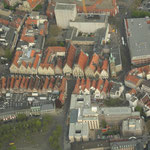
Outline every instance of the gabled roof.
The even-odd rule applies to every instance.
[[[96,80],[93,80],[92,83],[91,87],[96,88]]]
[[[137,84],[140,79],[137,77],[132,75],[128,75],[125,79],[125,80],[133,83],[133,84]]]
[[[4,77],[2,77],[2,88],[5,88],[6,86],[6,78]]]
[[[76,48],[72,45],[70,45],[68,52],[66,64],[71,68],[72,68],[73,64],[76,51]]]
[[[81,90],[84,91],[85,87],[85,79],[83,77],[81,80]]]
[[[46,51],[55,52],[66,52],[66,48],[65,47],[57,46],[58,47],[54,46],[50,46],[52,47],[48,47]]]
[[[43,87],[45,89],[49,88],[48,87],[49,82],[49,78],[47,77],[46,76],[45,81]]]
[[[99,79],[97,85],[96,90],[97,88],[100,92],[102,90],[103,82],[103,80],[101,79]]]
[[[99,57],[95,52],[90,62],[89,67],[90,68],[94,71],[95,71],[96,67],[95,65],[97,65],[99,61]]]
[[[25,61],[22,61],[22,64],[26,69],[27,65]]]
[[[64,104],[64,93],[62,91],[59,96],[59,101],[60,99],[61,104]]]
[[[33,65],[33,69],[34,67],[36,70],[39,60],[40,56],[37,54],[34,61]]]
[[[34,89],[38,90],[40,81],[40,79],[37,75],[36,77],[35,84],[34,85]]]
[[[11,78],[10,88],[12,89],[14,87],[15,77],[13,75]]]
[[[29,79],[31,78],[27,77],[26,78],[25,82],[25,86],[24,86],[26,90],[28,87]]]
[[[33,56],[34,58],[34,56],[36,52],[35,50],[32,50],[30,54],[31,59]]]
[[[105,80],[105,82],[102,92],[106,93],[108,88],[109,84],[108,80]]]
[[[102,70],[107,70],[108,66],[108,60],[105,59],[103,62]]]
[[[20,85],[20,88],[24,88],[24,84],[26,79],[24,75],[23,77]]]
[[[80,79],[79,77],[76,82],[76,84],[73,92],[74,94],[78,94],[79,92]]]
[[[86,83],[85,89],[89,90],[91,85],[91,82],[89,78],[87,78]]]
[[[64,92],[66,87],[66,83],[67,81],[65,77],[63,77],[62,82],[60,87],[60,91]]]
[[[77,63],[79,67],[83,70],[85,69],[88,59],[87,53],[86,55],[83,51],[81,51],[79,56],[78,61]]]
[[[60,68],[61,70],[63,65],[62,63],[62,59],[61,58],[57,58],[57,62],[56,66]]]
[[[20,51],[16,51],[15,56],[13,62],[13,63],[17,68],[18,66],[18,62],[19,58],[22,54],[24,52]]]
[[[42,0],[27,0],[31,8],[33,8]]]
[[[54,85],[55,78],[52,77],[50,80],[49,87],[51,89],[53,89]]]
[[[96,70],[99,74],[101,71],[101,67],[99,65]]]
[[[18,88],[19,88],[22,77],[20,75],[18,79],[16,79],[15,84],[15,86],[13,87]]]
[[[32,19],[29,17],[28,17],[25,23],[27,25],[34,25],[32,24],[37,25],[37,20],[36,19]]]

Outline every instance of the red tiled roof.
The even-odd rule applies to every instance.
[[[85,79],[83,77],[81,80],[81,90],[84,91],[85,87]]]
[[[132,94],[136,94],[137,91],[135,89],[131,89],[129,93],[132,95]]]
[[[40,79],[37,75],[36,77],[35,84],[34,85],[34,89],[38,90],[39,86]]]
[[[95,52],[94,54],[89,65],[90,68],[94,71],[95,71],[96,67],[95,65],[97,65],[99,61],[99,57]]]
[[[22,61],[22,64],[26,69],[27,65],[25,61]]]
[[[6,78],[4,77],[2,77],[2,88],[5,88],[6,86]]]
[[[66,64],[71,68],[72,68],[73,63],[76,51],[76,48],[72,45],[70,45],[68,52],[67,60]]]
[[[50,58],[51,51],[45,51],[47,52],[46,55],[45,59],[43,64],[47,64],[48,62],[49,56]]]
[[[96,88],[96,80],[93,80],[92,82],[92,86],[90,87]]]
[[[15,86],[13,87],[18,88],[19,88],[22,77],[20,75],[18,79],[16,79]]]
[[[53,89],[54,85],[55,78],[52,77],[50,80],[49,87],[51,89]]]
[[[15,77],[13,75],[11,78],[10,88],[12,89],[14,87]]]
[[[62,91],[59,96],[59,101],[60,99],[61,104],[64,104],[64,93]]]
[[[25,23],[27,25],[34,25],[32,24],[37,25],[37,20],[36,19],[32,19],[29,17],[28,17]]]
[[[33,69],[34,67],[36,70],[39,60],[40,56],[37,54],[34,61],[33,65]]]
[[[27,0],[31,8],[37,7],[35,6],[42,0]]]
[[[44,36],[44,29],[41,29],[39,33],[40,35]]]
[[[128,81],[132,82],[133,84],[137,84],[137,83],[140,79],[137,77],[132,75],[128,75],[125,80]]]
[[[30,67],[31,69],[32,64],[30,61],[28,64],[29,69]]]
[[[9,25],[9,21],[4,19],[0,18],[0,23],[5,25],[8,26]]]
[[[96,89],[98,89],[100,91],[102,88],[103,84],[103,80],[101,79],[99,79],[97,85]]]
[[[85,89],[89,90],[91,85],[91,82],[89,78],[87,78],[86,83]]]
[[[66,87],[66,83],[67,81],[65,77],[63,77],[62,82],[60,87],[60,91],[64,92]]]
[[[150,24],[150,20],[145,21],[148,23],[146,24]]]
[[[62,59],[58,58],[57,59],[57,65],[61,70],[63,66],[62,62]]]
[[[36,52],[35,50],[32,50],[30,56],[31,58],[34,57],[34,56]]]
[[[74,94],[78,94],[79,92],[80,79],[79,77],[76,82],[76,84],[73,92]]]
[[[46,76],[45,81],[43,87],[45,89],[49,88],[48,87],[49,82],[49,78],[47,77]]]
[[[94,3],[92,5],[88,6],[86,6],[86,11],[89,13],[97,12],[98,13],[103,12],[107,12],[114,13],[114,11],[115,11],[117,6],[116,5],[116,0],[111,0],[113,7],[112,9],[99,9],[97,6],[104,2],[106,0],[96,0],[98,1],[93,1]],[[82,6],[78,6],[77,4],[77,8],[78,12],[84,12],[83,9],[83,7]]]
[[[101,71],[101,70],[100,66],[98,66],[96,71],[100,73]]]
[[[105,93],[106,93],[108,88],[109,84],[108,80],[105,80],[105,83],[102,91]]]
[[[20,56],[21,56],[23,52],[21,51],[16,51],[15,56],[13,62],[13,63],[17,68],[18,66],[18,60]]]
[[[27,31],[27,27],[24,27],[23,32],[22,30],[21,40],[24,41],[28,42],[29,43],[34,43],[35,39],[34,36],[27,36],[25,35]]]
[[[57,46],[58,47],[53,46],[52,47],[48,47],[46,51],[50,51],[50,53],[53,52],[66,52],[66,48],[65,47]]]
[[[24,86],[26,90],[28,87],[29,79],[31,78],[27,77],[25,82],[25,86]]]
[[[108,60],[105,59],[103,62],[102,70],[107,70],[108,66]]]
[[[79,67],[83,70],[85,69],[88,59],[88,56],[82,51],[81,51],[78,59],[78,63],[77,63]]]
[[[24,88],[24,84],[26,79],[24,75],[23,77],[20,85],[20,88]]]

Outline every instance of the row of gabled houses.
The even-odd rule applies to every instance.
[[[31,49],[27,49],[27,52],[26,50],[22,51],[16,51],[14,58],[14,59],[11,66],[10,65],[10,69],[9,67],[11,73],[26,74],[37,74],[37,68],[41,60],[41,52],[37,52],[33,49],[29,48]]]
[[[132,88],[137,90],[139,91],[150,92],[149,88],[148,88],[150,84],[149,81],[150,83],[149,78],[150,80],[150,65],[146,65],[148,66],[145,66],[137,68],[132,69],[127,75],[124,80],[126,86],[132,89]]]
[[[150,116],[150,79],[150,65],[148,65],[141,67],[132,69],[126,76],[124,81],[126,86],[132,89],[130,91],[126,93],[126,99],[128,100],[131,107],[135,108],[137,105],[142,106],[142,107],[144,111],[147,116]]]
[[[21,57],[23,52],[19,51],[17,51],[12,64],[10,68],[10,72],[13,73],[33,74],[48,75],[63,75],[68,76],[72,75],[75,77],[85,77],[83,76],[89,77],[93,77],[97,78],[108,79],[109,75],[109,65],[108,60],[101,56],[95,53],[90,58],[85,52],[81,50],[78,56],[76,53],[77,53],[76,47],[72,45],[70,45],[68,49],[68,50],[64,47],[48,47],[45,51],[41,59],[41,55],[39,51],[36,56],[36,53],[34,49],[30,50],[32,52],[27,51],[27,54],[25,54],[26,58],[21,61],[22,62],[20,65],[18,60],[22,60],[19,57]],[[34,62],[36,63],[35,68],[34,67]],[[35,56],[35,59],[32,59],[33,56]],[[31,60],[33,60],[33,63],[31,63]],[[28,56],[28,61],[26,61]]]
[[[115,98],[119,98],[121,95],[124,89],[124,88],[121,84],[118,89],[111,91],[112,87],[117,85],[116,84],[116,83],[112,81],[108,81],[107,79],[103,80],[103,79],[96,80],[92,80],[89,78],[86,79],[82,78],[78,78],[76,82],[75,87],[73,91],[73,94],[77,94],[90,95],[94,96],[95,99],[106,99],[108,97],[112,97],[112,99],[114,95]],[[110,94],[111,92],[111,96]]]
[[[7,77],[2,76],[0,80],[0,88],[1,94],[4,94],[8,92],[15,93],[40,93],[38,94],[52,93],[58,95],[59,95],[59,100],[60,100],[63,105],[66,97],[67,87],[67,82],[66,78],[62,77],[64,78],[57,77],[57,78],[52,77],[44,76],[41,77],[36,75],[37,76],[26,76],[16,75],[12,75]]]

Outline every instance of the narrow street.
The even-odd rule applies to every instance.
[[[63,134],[64,139],[62,140],[64,140],[64,144],[63,146],[64,150],[71,150],[71,144],[69,142],[68,135],[69,129],[69,125],[67,125],[67,121],[69,112],[70,102],[72,92],[73,92],[76,81],[75,79],[71,79],[67,81],[67,96],[65,104],[63,110],[64,118],[63,122],[64,120],[63,126],[63,130],[64,136]]]

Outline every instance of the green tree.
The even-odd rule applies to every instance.
[[[55,37],[53,36],[58,36],[61,31],[61,28],[56,25],[51,25],[50,28],[49,33],[50,31],[49,35],[50,33],[50,36]]]
[[[8,60],[9,62],[12,58],[12,54],[10,50],[8,49],[6,49],[5,52],[5,56]]]
[[[39,131],[41,128],[41,121],[40,120],[36,120],[36,127]]]
[[[110,100],[105,100],[104,103],[106,106],[120,106],[121,102],[121,100],[119,99],[108,99]]]
[[[16,150],[16,146],[15,145],[11,145],[13,146],[10,146],[8,150]]]
[[[18,122],[19,121],[25,121],[27,118],[28,117],[24,114],[18,114],[16,118]]]
[[[137,18],[142,18],[148,16],[150,17],[150,12],[142,11],[133,9],[131,12],[131,16]]]
[[[102,120],[102,128],[106,128],[106,124],[107,125],[105,120]]]
[[[40,11],[42,9],[42,5],[40,4],[36,6],[33,10],[34,11]]]

